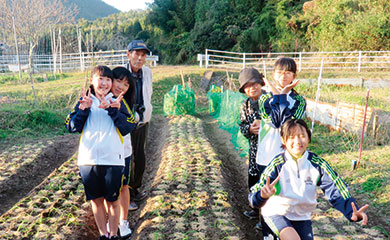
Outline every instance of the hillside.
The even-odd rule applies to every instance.
[[[108,16],[112,14],[119,13],[120,11],[112,6],[107,4],[101,0],[68,0],[64,3],[68,6],[74,4],[78,7],[79,12],[77,16],[75,17],[78,19],[83,18],[89,20],[95,20],[95,19]]]

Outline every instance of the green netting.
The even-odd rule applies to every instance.
[[[221,103],[221,99],[223,92],[223,88],[218,87],[214,85],[213,84],[210,88],[209,93],[208,91],[207,95],[209,106],[209,112],[211,116],[219,115],[220,107]]]
[[[175,85],[169,92],[164,95],[164,100],[163,109],[164,113],[166,116],[171,115],[194,115],[196,114],[195,109],[195,94],[193,90],[186,84],[185,88],[184,89],[182,85]]]
[[[217,119],[220,125],[220,128],[225,130],[232,134],[231,141],[237,150],[242,150],[241,156],[247,155],[249,150],[249,144],[248,140],[243,136],[239,130],[240,116],[240,110],[242,103],[246,98],[246,96],[240,93],[229,90],[220,92],[220,93],[213,91],[212,93],[213,85],[207,95],[209,101],[209,105],[210,113],[213,117]]]

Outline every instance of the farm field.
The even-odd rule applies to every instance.
[[[254,230],[255,221],[249,221],[241,213],[247,209],[247,157],[241,157],[229,140],[231,135],[219,128],[217,121],[208,115],[207,99],[199,86],[204,70],[193,66],[154,67],[154,90],[152,102],[154,107],[147,150],[147,167],[144,177],[144,187],[149,193],[148,199],[140,204],[140,209],[129,214],[130,224],[134,232],[130,239],[260,239],[261,235]],[[2,204],[0,210],[0,239],[97,239],[97,232],[89,204],[85,202],[83,188],[79,178],[74,156],[77,148],[79,134],[68,135],[62,129],[65,116],[72,106],[81,87],[85,81],[85,74],[64,74],[60,79],[36,84],[38,106],[61,119],[59,127],[56,120],[47,132],[32,135],[15,128],[11,136],[5,129],[1,129],[4,133],[0,139],[0,200]],[[329,161],[349,185],[353,195],[361,205],[368,203],[369,226],[365,227],[349,222],[334,209],[329,209],[329,205],[321,193],[318,207],[313,216],[314,233],[317,239],[385,239],[390,237],[390,176],[390,146],[378,146],[369,142],[364,144],[361,168],[352,172],[350,166],[351,160],[359,158],[357,150],[346,143],[352,139],[343,133],[331,132],[326,128],[316,125],[314,129],[313,141],[309,148]],[[197,116],[164,117],[162,113],[163,97],[174,85],[181,83],[180,71],[183,71],[186,80],[190,77],[197,96]],[[29,108],[31,86],[26,84],[12,86],[7,82],[0,85],[0,99],[5,99],[0,108],[0,129],[9,122],[10,114],[15,114],[18,118],[24,115],[9,110],[16,104],[23,114]],[[12,191],[20,194],[11,195]]]

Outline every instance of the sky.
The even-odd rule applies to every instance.
[[[123,12],[136,9],[146,9],[146,7],[147,7],[145,3],[147,2],[150,3],[154,1],[152,0],[102,0],[106,3],[113,6],[119,10]]]

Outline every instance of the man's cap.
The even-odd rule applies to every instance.
[[[258,83],[262,85],[263,87],[265,84],[263,78],[264,78],[263,74],[259,73],[255,68],[246,68],[242,70],[241,71],[239,75],[239,80],[238,78],[240,85],[239,92],[244,93],[244,88],[245,84],[250,82],[253,83]]]
[[[149,55],[150,51],[148,47],[147,46],[144,41],[140,40],[134,40],[132,41],[128,44],[127,50],[128,48],[128,51],[139,50],[146,50]]]

